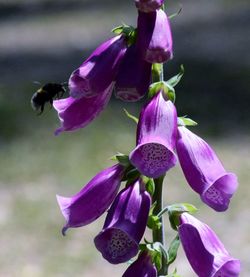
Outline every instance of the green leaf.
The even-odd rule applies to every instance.
[[[111,32],[115,33],[116,35],[120,35],[123,31],[124,25],[119,25],[121,26],[118,26],[112,29]]]
[[[162,257],[161,253],[158,252],[155,256],[154,254],[153,261],[157,269],[160,270],[162,267]]]
[[[187,212],[191,214],[194,214],[198,210],[194,205],[187,203],[176,203],[178,204],[169,205],[168,208],[168,212],[171,213],[176,213],[181,214],[179,213]]]
[[[155,185],[154,180],[150,178],[146,183],[145,187],[146,187],[147,192],[149,192],[151,196],[153,196],[155,189]]]
[[[178,126],[194,126],[198,125],[198,123],[191,119],[184,116],[182,117],[178,117]]]
[[[116,27],[112,29],[112,32],[116,34],[117,35],[123,34],[126,38],[128,46],[134,44],[136,39],[137,34],[137,30],[132,26],[126,24],[122,24],[122,25]]]
[[[127,117],[131,119],[137,124],[138,124],[138,120],[139,121],[137,117],[136,117],[131,114],[124,108],[125,109],[123,109]]]
[[[179,10],[175,13],[170,15],[170,16],[167,17],[170,19],[171,19],[179,15],[182,11],[182,6],[181,4]]]
[[[181,65],[180,70],[180,72],[176,75],[168,80],[167,82],[170,86],[174,87],[179,83],[182,78],[182,77],[184,74],[184,67],[185,66]]]
[[[130,165],[129,156],[121,153],[119,153],[115,155],[116,160],[122,165],[124,166],[128,166]]]
[[[154,215],[150,215],[148,218],[148,220],[147,224],[148,228],[153,229],[151,230],[156,230],[160,229],[161,225],[161,223],[158,216]]]
[[[180,241],[178,233],[176,236],[170,244],[168,251],[168,265],[172,264],[175,260],[177,256],[178,249],[180,245]]]

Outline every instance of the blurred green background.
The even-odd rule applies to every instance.
[[[64,221],[54,197],[57,193],[67,196],[74,194],[94,175],[100,170],[111,164],[109,158],[117,151],[128,153],[134,146],[135,125],[123,114],[122,107],[137,115],[143,102],[128,105],[113,98],[107,109],[88,127],[73,133],[66,133],[56,137],[52,134],[59,124],[55,112],[47,106],[42,116],[36,116],[30,105],[30,98],[38,87],[32,81],[49,82],[65,82],[73,70],[78,67],[93,49],[105,39],[111,36],[110,30],[122,22],[136,24],[136,11],[132,0],[101,0],[97,1],[81,0],[0,0],[0,116],[1,120],[0,137],[1,156],[0,165],[0,277],[77,276],[121,276],[127,265],[113,266],[104,261],[93,245],[93,238],[101,229],[104,218],[86,227],[70,230],[65,238],[59,233]],[[182,201],[194,203],[200,210],[197,217],[210,225],[214,229],[233,256],[242,259],[242,277],[250,277],[250,237],[249,210],[250,189],[249,185],[250,173],[249,85],[250,81],[250,1],[217,0],[205,1],[185,0],[187,1],[166,1],[168,15],[177,12],[181,3],[183,7],[182,14],[171,20],[174,40],[174,59],[165,65],[165,74],[167,78],[177,73],[181,64],[185,65],[185,75],[177,90],[177,107],[180,115],[187,115],[200,123],[194,130],[212,145],[228,170],[237,173],[240,184],[239,189],[231,203],[230,209],[225,213],[216,213],[203,205],[196,194],[188,186],[178,165],[168,173],[165,186],[165,202],[170,203]],[[195,276],[181,251],[175,264],[180,274],[185,277]],[[173,232],[167,232],[167,239],[171,239]]]

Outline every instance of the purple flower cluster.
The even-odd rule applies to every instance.
[[[91,223],[108,210],[107,216],[103,228],[93,241],[95,245],[105,259],[113,264],[126,262],[137,255],[139,251],[139,244],[145,231],[152,202],[151,197],[145,187],[145,179],[141,175],[156,179],[162,176],[179,162],[186,179],[191,188],[200,195],[201,200],[216,211],[223,211],[227,210],[230,200],[238,186],[236,175],[226,171],[212,148],[202,139],[183,126],[178,126],[178,121],[176,108],[163,89],[159,89],[144,106],[140,114],[137,130],[136,147],[130,152],[128,165],[116,164],[99,172],[93,179],[76,194],[71,197],[56,196],[61,211],[66,221],[61,233],[65,234],[67,229],[84,226]],[[82,65],[71,74],[69,81],[70,97],[54,101],[53,105],[57,111],[62,126],[56,130],[56,134],[66,131],[72,131],[87,126],[106,107],[114,89],[115,96],[124,101],[137,101],[144,97],[148,90],[151,80],[152,64],[165,62],[173,57],[171,29],[167,15],[161,8],[164,0],[134,0],[138,11],[137,36],[132,44],[126,34],[122,33],[108,40],[99,46]],[[187,213],[182,213],[179,217],[179,223],[178,230],[180,239],[187,257],[194,271],[201,277],[238,277],[240,269],[239,261],[231,257],[213,231],[206,225]],[[123,277],[157,277],[157,269],[150,253],[144,250],[125,272]],[[119,192],[120,185],[127,173],[128,168],[139,171],[140,175],[128,182],[125,187]]]
[[[210,146],[202,139],[183,126],[177,128],[177,116],[175,106],[170,100],[164,99],[163,92],[159,91],[144,107],[141,112],[137,128],[137,146],[130,154],[130,161],[141,173],[149,177],[157,178],[164,174],[178,162],[174,152],[175,148],[184,174],[191,188],[200,195],[202,201],[212,208],[217,211],[225,211],[229,205],[230,199],[237,188],[237,178],[235,174],[226,172],[220,161]]]
[[[147,7],[145,13],[143,8],[139,8],[137,35],[133,44],[128,43],[129,38],[123,33],[106,41],[99,46],[82,65],[71,74],[69,81],[70,98],[54,101],[53,105],[57,112],[62,126],[56,130],[55,134],[59,134],[64,131],[72,131],[87,126],[104,109],[109,101],[113,90],[115,91],[115,96],[121,100],[131,102],[140,100],[146,93],[151,81],[151,68],[153,63],[162,63],[172,58],[172,38],[169,20],[165,12],[158,8],[162,5],[162,1],[136,1],[139,6],[143,2],[143,6]]]

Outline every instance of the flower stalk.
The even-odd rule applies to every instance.
[[[157,216],[162,210],[163,206],[163,183],[165,175],[162,176],[156,179],[154,179],[155,185],[155,191],[153,197],[153,203],[155,203],[155,207],[153,213],[153,214]],[[152,232],[153,241],[156,242],[160,242],[165,248],[165,238],[164,221],[163,217],[159,217],[160,225],[158,229],[153,229]],[[162,258],[162,267],[159,272],[159,275],[166,275],[168,274],[168,270],[167,261],[165,261],[165,257],[163,255]]]

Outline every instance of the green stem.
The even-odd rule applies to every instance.
[[[153,203],[156,203],[153,213],[154,215],[158,215],[162,210],[163,206],[163,200],[162,202],[163,194],[163,183],[165,175],[162,176],[156,179],[154,179],[155,185],[155,191],[153,197]],[[160,217],[160,219],[161,227],[158,229],[152,231],[153,241],[162,243],[163,246],[165,246],[164,224],[163,218],[164,217]],[[168,269],[167,264],[164,257],[162,259],[162,267],[160,271],[158,272],[160,276],[161,275],[167,275],[168,273]]]
[[[162,217],[163,214],[168,211],[168,206],[164,208],[158,213],[157,217],[158,216],[159,217]]]

